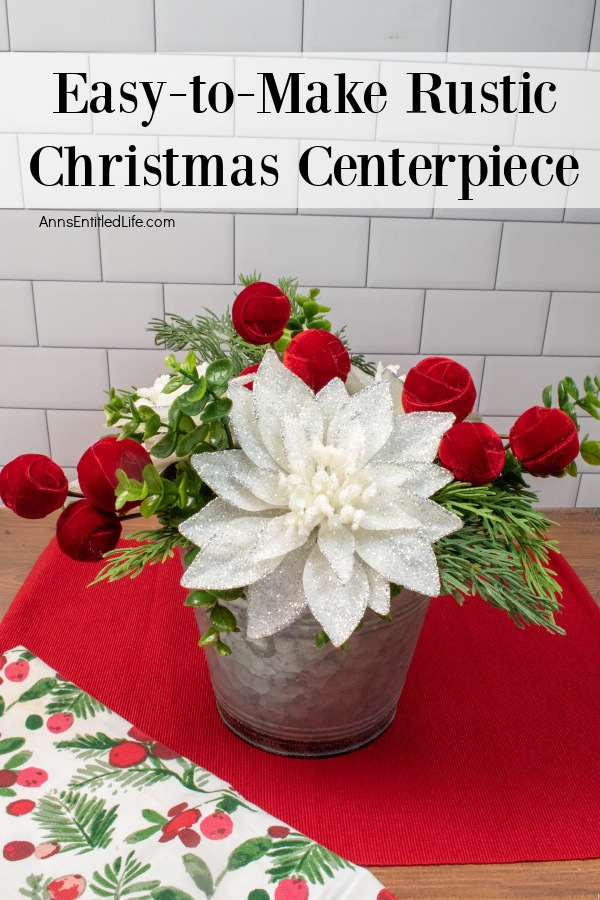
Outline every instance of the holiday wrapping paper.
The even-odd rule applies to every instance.
[[[139,731],[22,647],[9,651],[1,658],[0,711],[0,880],[5,900],[69,900],[103,898],[110,900],[336,900],[393,900],[392,895],[367,871],[355,866],[246,801],[231,786]]]

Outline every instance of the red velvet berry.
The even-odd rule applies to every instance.
[[[502,441],[497,433],[485,423],[461,422],[453,425],[443,436],[439,449],[439,459],[442,466],[450,471],[456,479],[477,486],[487,484],[497,478],[503,471],[506,455]]]
[[[229,836],[233,829],[233,823],[229,815],[223,812],[217,812],[206,817],[202,822],[200,826],[200,830],[204,836],[212,840],[220,840]]]
[[[306,900],[309,896],[309,886],[302,878],[293,877],[279,881],[274,893],[274,900]]]
[[[142,473],[144,468],[151,463],[151,458],[145,448],[135,441],[127,438],[119,441],[115,436],[108,436],[97,442],[85,451],[77,466],[77,472],[81,489],[86,498],[96,507],[111,512],[115,512],[117,477],[117,470],[123,470],[129,478],[139,481],[143,481]],[[139,501],[125,504],[121,510],[126,511],[139,505]]]
[[[34,801],[26,799],[19,800],[13,801],[7,805],[6,810],[8,814],[16,817],[25,815],[29,813],[34,809],[36,805]]]
[[[457,421],[462,421],[473,409],[476,398],[476,390],[472,377],[466,368],[454,360],[443,357],[434,356],[422,360],[409,370],[404,382],[402,401],[405,412],[426,411],[453,412]]]
[[[154,742],[152,746],[150,751],[153,756],[160,759],[165,760],[171,760],[175,759],[180,755],[175,752],[165,746],[165,745],[158,742]]]
[[[77,900],[82,895],[86,888],[86,880],[80,875],[69,875],[59,877],[46,886],[46,890],[49,896],[49,900]]]
[[[11,841],[4,846],[3,851],[4,858],[8,861],[19,861],[27,858],[34,854],[35,847],[30,841]]]
[[[351,365],[349,354],[340,339],[334,335],[326,331],[315,329],[310,329],[301,332],[293,338],[284,352],[283,362],[286,367],[304,381],[315,392],[319,391],[334,378],[339,378],[345,383],[350,371]]]
[[[115,548],[120,538],[122,526],[117,516],[95,507],[87,500],[79,500],[67,507],[60,516],[57,522],[57,539],[60,549],[69,557],[81,562],[90,562],[99,561],[105,553]]]
[[[0,474],[0,498],[8,508],[15,512],[18,516],[29,519],[43,518],[64,505],[68,490],[68,481],[62,469],[47,456],[39,454],[26,454],[16,458],[4,466]]]
[[[532,475],[543,476],[556,475],[563,471],[579,454],[579,440],[575,424],[566,413],[559,409],[535,406],[529,409],[518,418],[509,432],[509,441],[512,452]]]
[[[48,773],[42,769],[34,767],[29,767],[18,771],[16,781],[20,786],[29,787],[38,787],[45,783],[48,779]]]
[[[289,828],[285,826],[272,826],[268,828],[268,835],[276,839],[283,839],[287,837],[290,832]]]
[[[68,730],[74,724],[74,716],[69,713],[58,713],[49,717],[46,723],[46,726],[49,731],[54,734],[59,734]]]
[[[242,371],[238,377],[254,374],[259,370],[260,363],[256,363],[247,367]],[[249,390],[253,390],[254,381],[250,380],[243,385]]]
[[[232,309],[232,320],[235,330],[247,343],[255,345],[263,345],[277,342],[282,336],[290,316],[291,310],[289,299],[277,286],[266,282],[257,282],[246,287],[239,293],[234,302]]]
[[[120,768],[127,768],[138,765],[147,759],[148,753],[146,747],[139,743],[128,741],[123,741],[110,749],[108,761],[113,767]]]
[[[7,666],[4,673],[7,680],[14,682],[22,682],[28,677],[30,670],[30,666],[28,660],[17,660]]]
[[[12,770],[2,769],[4,770],[0,770],[0,787],[10,787],[16,783],[18,773]]]

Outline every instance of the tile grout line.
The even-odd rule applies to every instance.
[[[539,355],[540,357],[551,358],[552,355],[548,355],[546,356],[544,352],[547,333],[553,299],[554,291],[549,291],[550,295],[549,299],[546,319],[543,336],[542,343],[541,353]]]
[[[156,13],[156,0],[153,0],[152,9],[153,7],[153,23],[154,45],[154,52],[157,53],[157,36]]]
[[[429,289],[425,288],[423,291],[423,305],[422,309],[420,330],[419,339],[419,346],[418,353],[422,354],[423,331],[424,327],[425,315],[426,310],[427,294]]]
[[[365,275],[365,282],[364,287],[367,288],[368,286],[369,264],[370,256],[371,226],[372,220],[370,217],[368,221],[367,242],[367,253]]]
[[[497,290],[497,283],[499,268],[500,259],[501,255],[503,239],[503,234],[505,222],[503,220],[501,223],[500,241],[499,239],[498,254],[496,268],[495,272],[493,290]]]
[[[591,51],[591,47],[594,31],[595,19],[595,15],[598,8],[598,4],[597,0],[594,0],[594,8],[592,12],[590,35],[588,45],[588,55]],[[589,59],[588,62],[589,65]]]
[[[35,300],[35,296],[34,285],[33,281],[30,282],[31,290],[31,295],[33,308],[34,322],[36,333],[37,347],[40,347],[39,331],[37,317],[37,312]]]

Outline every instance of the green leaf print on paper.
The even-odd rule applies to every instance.
[[[18,703],[24,703],[32,700],[41,698],[49,693],[56,687],[58,683],[56,677],[44,677],[36,682],[18,698]],[[60,712],[65,711],[61,709]]]
[[[118,805],[106,810],[106,800],[98,798],[91,798],[75,791],[62,791],[57,794],[48,794],[41,798],[32,816],[40,825],[44,831],[45,841],[59,844],[62,852],[75,851],[81,854],[97,848],[105,848],[110,844],[117,815]]]
[[[46,713],[51,714],[69,712],[77,718],[87,719],[89,715],[92,719],[97,713],[107,711],[105,706],[72,683],[58,680],[52,692],[51,698],[46,705]]]
[[[78,770],[70,781],[70,788],[87,788],[91,790],[97,790],[106,786],[113,787],[142,789],[172,777],[173,773],[169,769],[144,765],[120,769],[113,766],[107,761],[99,760]]]
[[[137,880],[150,869],[151,865],[139,862],[132,851],[124,860],[119,856],[112,865],[107,864],[102,872],[96,871],[89,886],[96,896],[113,900],[120,900],[125,897],[129,900],[149,900],[151,892],[160,887],[159,880],[139,881]]]
[[[271,838],[267,837],[250,838],[235,849],[234,849],[229,858],[227,868],[230,872],[241,868],[263,857],[269,850],[272,844]]]
[[[6,738],[0,741],[0,754],[13,753],[21,748],[25,743],[25,738]]]
[[[66,749],[71,750],[81,759],[86,759],[105,754],[108,751],[122,740],[121,738],[111,738],[101,732],[94,734],[79,735],[73,739],[60,741],[55,745],[58,750]]]
[[[182,858],[183,863],[188,874],[197,888],[203,892],[207,898],[211,898],[214,892],[214,888],[212,875],[205,861],[196,855],[191,853],[186,853]]]
[[[17,769],[24,765],[33,755],[32,751],[21,751],[15,755],[5,762],[3,768],[6,769]]]
[[[189,894],[175,887],[164,887],[154,891],[152,894],[152,900],[195,900]]]
[[[26,884],[28,889],[22,888],[18,889],[20,894],[32,900],[47,900],[48,894],[46,890],[47,885],[51,884],[52,878],[47,878],[45,879],[43,875],[31,875],[26,878]]]
[[[312,884],[325,884],[325,877],[334,878],[334,870],[346,868],[355,869],[350,863],[320,845],[301,835],[293,835],[288,838],[275,842],[267,854],[274,861],[274,865],[267,870],[271,883],[286,879],[293,875],[302,876]]]

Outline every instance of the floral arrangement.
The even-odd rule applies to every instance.
[[[137,576],[144,568],[183,551],[188,605],[206,607],[211,624],[199,642],[228,655],[227,633],[239,630],[230,601],[246,598],[249,638],[262,638],[291,624],[308,607],[321,628],[315,643],[345,647],[369,608],[382,617],[394,615],[390,599],[404,587],[428,595],[451,594],[459,603],[473,594],[506,612],[520,626],[533,623],[561,633],[554,616],[560,609],[561,589],[547,563],[554,544],[546,538],[550,522],[535,507],[536,496],[523,478],[574,475],[579,453],[588,463],[600,464],[600,442],[579,438],[578,410],[600,419],[600,379],[587,377],[581,390],[569,376],[559,383],[555,408],[551,385],[543,391],[543,405],[527,409],[513,424],[507,442],[473,413],[477,393],[469,370],[451,359],[433,357],[422,360],[402,378],[395,367],[376,366],[349,350],[344,331],[334,334],[316,288],[301,296],[293,279],[270,285],[255,275],[244,279],[230,312],[220,317],[208,311],[191,321],[174,315],[149,323],[157,344],[173,351],[164,361],[168,370],[149,388],[111,392],[105,408],[108,427],[116,432],[92,445],[78,462],[78,483],[71,492],[62,469],[47,457],[29,453],[12,461],[0,472],[0,498],[19,516],[38,519],[63,506],[70,492],[81,498],[66,506],[57,520],[57,544],[72,559],[105,562],[94,582]],[[158,526],[133,535],[136,544],[118,547],[122,519],[134,510],[144,518],[158,517]]]

